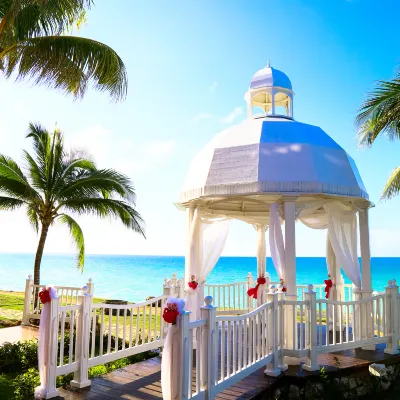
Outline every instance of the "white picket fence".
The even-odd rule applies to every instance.
[[[304,369],[315,370],[320,368],[317,362],[317,354],[361,347],[371,349],[377,344],[386,343],[386,353],[397,354],[400,335],[400,295],[394,280],[390,282],[384,293],[373,296],[369,293],[355,293],[355,299],[350,301],[333,301],[318,297],[310,284],[300,300],[288,300],[285,294],[273,287],[266,295],[266,302],[259,307],[248,312],[234,315],[224,312],[218,315],[211,296],[205,298],[206,305],[201,309],[201,320],[190,322],[188,312],[178,318],[178,330],[183,343],[181,360],[182,370],[182,399],[213,399],[215,395],[262,367],[266,367],[266,374],[278,376],[284,368],[284,356],[305,358]],[[182,282],[174,278],[164,286],[165,293],[161,296],[141,303],[122,305],[92,303],[92,296],[87,293],[77,296],[76,304],[63,304],[61,297],[51,301],[48,360],[49,392],[56,394],[56,376],[74,372],[74,379],[70,385],[79,388],[89,386],[88,369],[94,366],[146,351],[161,348],[164,344],[166,331],[162,317],[162,310],[168,295],[184,292]]]
[[[218,315],[239,315],[249,312],[257,307],[257,301],[247,295],[247,291],[258,283],[249,272],[245,281],[226,284],[204,284],[204,295],[213,297],[215,306],[218,308]],[[353,299],[353,284],[344,283],[343,278],[338,286],[338,296],[340,300],[349,301]],[[318,284],[313,286],[317,294],[317,299],[325,299],[325,284]],[[297,285],[297,293],[298,299],[304,299],[304,293],[307,289],[307,285]],[[279,288],[281,283],[270,281],[268,276],[266,276],[266,295],[272,286]],[[175,294],[178,297],[183,297],[182,292],[182,280],[177,280],[179,289]]]
[[[24,307],[22,319],[22,325],[29,325],[31,319],[38,320],[40,319],[42,303],[41,303],[38,295],[40,291],[46,285],[37,285],[33,283],[32,276],[30,274],[26,280],[24,302]],[[77,304],[79,294],[82,292],[82,287],[55,286],[55,288],[59,297],[60,304],[64,306]],[[89,294],[93,295],[94,291],[94,285],[91,278],[89,279],[85,286],[85,291]]]
[[[376,344],[386,343],[386,353],[397,354],[400,337],[400,299],[397,285],[392,282],[384,294],[359,300],[343,301],[317,300],[317,294],[310,284],[304,294],[304,300],[294,301],[286,300],[285,295],[274,290],[268,294],[267,302],[249,313],[233,316],[218,316],[210,296],[205,299],[206,304],[202,309],[201,320],[189,322],[189,312],[181,315],[179,325],[183,348],[181,361],[183,368],[181,394],[181,399],[212,399],[219,393],[260,368],[267,366],[265,373],[276,377],[285,369],[284,356],[305,358],[304,370],[320,370],[317,360],[318,354],[362,347],[368,349],[373,349]],[[193,352],[195,340],[200,344],[200,351]],[[296,333],[291,341],[289,333],[291,330]],[[330,319],[333,325],[330,329]]]

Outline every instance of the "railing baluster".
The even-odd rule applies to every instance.
[[[221,380],[225,380],[225,356],[226,352],[225,345],[225,322],[222,322],[221,325],[221,331],[220,329],[221,335]]]
[[[70,312],[70,332],[69,351],[69,364],[73,363],[72,362],[74,345],[74,326],[75,316],[75,312],[76,311],[72,310]]]
[[[227,378],[229,378],[231,374],[231,359],[232,347],[231,328],[231,321],[228,321],[227,338],[226,345],[227,343]]]
[[[136,334],[135,342],[135,346],[138,346],[139,340],[139,332],[140,314],[140,307],[137,307],[136,312],[136,329],[135,336]]]
[[[91,341],[92,339],[91,348],[91,358],[94,358],[95,356],[95,348],[96,330],[96,316],[97,316],[95,307],[91,310],[92,312],[92,330]]]
[[[109,312],[108,316],[109,320],[108,333],[108,339],[107,350],[107,354],[111,354],[111,345],[112,327],[112,310],[113,309],[109,308]]]
[[[149,344],[152,340],[152,307],[152,303],[150,303],[149,306],[149,314],[148,319],[149,317],[148,328],[148,332],[149,330],[148,337],[148,342]]]
[[[116,323],[115,327],[116,331],[115,336],[115,351],[116,353],[119,349],[119,324],[120,310],[118,307],[116,310],[115,308],[116,314]]]
[[[65,311],[61,311],[61,327],[60,346],[60,354],[59,352],[60,361],[59,365],[62,366],[63,366],[64,362],[64,351],[65,331],[65,319],[66,315]]]
[[[123,318],[123,327],[122,350],[125,350],[126,344],[126,326],[127,312],[127,308],[124,309]]]
[[[104,309],[102,306],[101,311],[101,317],[100,334],[100,338],[99,355],[101,356],[103,355],[103,351],[104,333]]]
[[[243,367],[243,356],[242,358],[243,350],[243,328],[242,330],[243,325],[243,321],[238,321],[238,361],[237,363],[238,367],[238,371],[241,371]]]
[[[133,312],[134,308],[130,308],[130,316],[129,333],[129,348],[133,347],[132,346],[133,334]]]

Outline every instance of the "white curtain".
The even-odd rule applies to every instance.
[[[35,389],[35,398],[47,398],[49,388],[48,375],[49,347],[50,336],[49,338],[50,330],[50,325],[51,301],[49,301],[42,305],[42,309],[40,319],[38,343],[38,366],[40,378],[40,386]],[[52,300],[58,297],[56,290],[53,286],[50,286],[45,289],[49,290],[50,298]],[[54,391],[54,387],[49,390]]]
[[[163,398],[165,400],[181,400],[182,352],[182,341],[180,325],[180,318],[179,316],[176,325],[169,324],[167,334],[162,353],[161,368],[161,383]],[[178,310],[181,314],[184,312],[185,304],[184,300],[171,297],[167,299],[166,305],[169,303],[173,303],[177,304]]]
[[[284,243],[283,238],[282,229],[276,203],[271,204],[269,209],[270,215],[269,236],[269,240],[271,256],[275,268],[279,278],[285,280],[284,273],[285,267]]]
[[[357,210],[350,206],[334,201],[325,201],[324,203],[316,202],[300,212],[299,219],[307,226],[314,229],[328,229],[327,236],[327,255],[326,253],[328,271],[330,274],[334,284],[337,277],[336,265],[340,266],[348,277],[356,287],[360,288],[361,284],[360,271],[357,255],[357,223],[356,214]]]
[[[339,204],[333,203],[326,203],[324,206],[328,216],[328,233],[331,246],[338,262],[348,277],[357,288],[361,287],[360,269],[357,254],[357,226],[356,211],[346,209]]]
[[[185,275],[186,305],[186,309],[191,312],[190,320],[192,321],[200,319],[200,309],[203,305],[204,299],[204,284],[208,275],[215,266],[224,248],[229,230],[230,220],[226,218],[221,218],[202,216],[200,210],[196,209],[191,225],[190,232],[190,246],[189,259],[186,265]],[[193,274],[200,285],[196,290],[192,290],[186,286]]]

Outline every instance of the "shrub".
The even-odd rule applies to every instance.
[[[23,400],[27,398],[32,397],[35,388],[40,385],[40,379],[38,371],[34,368],[30,368],[23,374],[17,376],[12,384],[14,388],[14,400]]]
[[[37,340],[31,340],[29,341],[13,343],[4,343],[0,348],[0,372],[20,372],[29,368],[36,366],[38,362],[37,356],[37,352],[38,346]]]

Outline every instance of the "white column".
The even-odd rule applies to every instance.
[[[284,282],[287,290],[286,295],[286,299],[292,301],[297,299],[296,268],[295,230],[296,206],[295,199],[289,198],[290,199],[285,199],[283,204],[284,208],[285,234],[285,263]],[[295,335],[297,335],[297,330],[293,331],[293,320],[295,316],[293,313],[292,307],[287,307],[285,311],[286,312],[285,337],[286,348],[292,349],[295,341]],[[300,363],[300,359],[292,357],[285,357],[285,364],[292,365],[296,365]]]
[[[192,246],[191,239],[191,224],[193,220],[195,209],[195,207],[191,205],[186,210],[187,219],[186,230],[186,246],[185,269],[185,287],[187,287],[187,283],[189,282],[192,268],[191,264],[192,260],[191,253]]]
[[[255,227],[257,231],[257,268],[258,276],[265,275],[266,269],[266,232],[267,226],[263,224],[256,224]]]
[[[284,200],[284,210],[285,232],[285,268],[284,279],[287,290],[287,295],[294,296],[297,298],[296,279],[296,259],[295,236],[295,223],[296,213],[295,215],[296,205],[295,200]]]
[[[362,265],[362,288],[363,292],[372,292],[371,276],[370,253],[369,227],[368,209],[363,210],[359,211],[359,221],[360,241],[360,245]]]
[[[275,115],[275,91],[273,88],[271,91],[272,100],[271,103],[271,114],[274,115]]]

